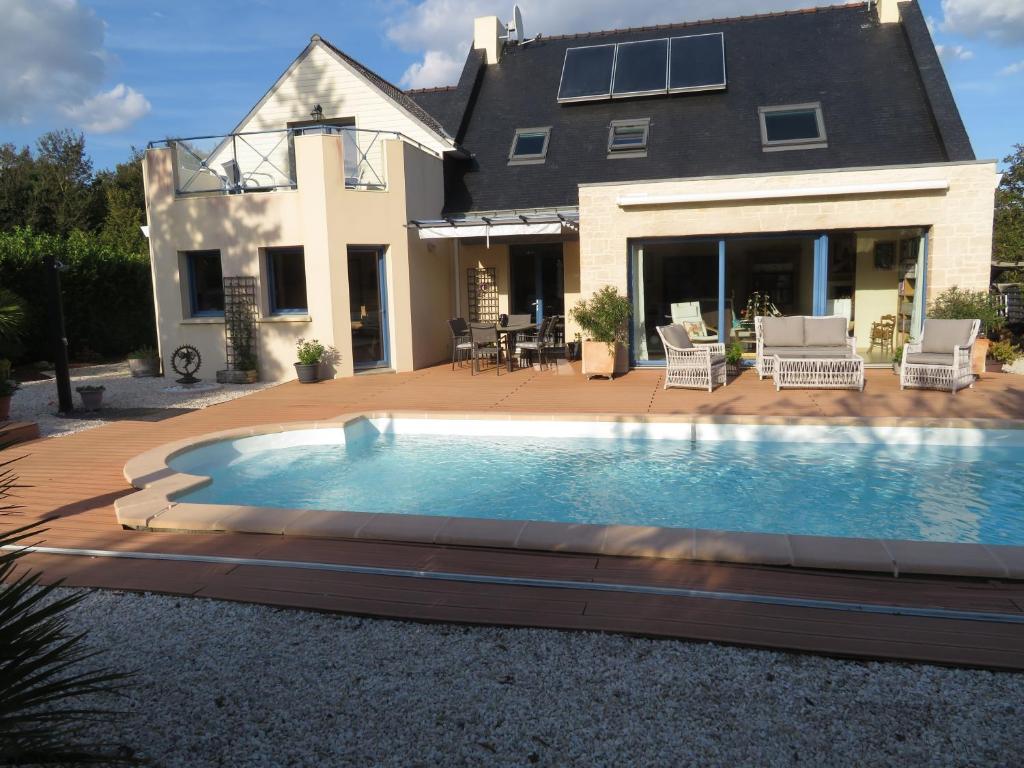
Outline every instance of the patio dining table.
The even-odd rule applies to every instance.
[[[524,324],[510,324],[505,326],[497,325],[496,328],[499,336],[504,336],[505,341],[507,369],[509,372],[513,372],[513,354],[515,350],[517,337],[519,333],[527,331],[536,331],[539,326],[537,323],[526,323]]]

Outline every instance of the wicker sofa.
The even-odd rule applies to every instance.
[[[760,378],[770,377],[774,372],[774,361],[776,357],[808,358],[843,358],[855,356],[856,350],[855,339],[847,334],[847,319],[842,316],[790,316],[786,317],[755,317],[756,351],[756,369]]]
[[[960,388],[973,387],[974,379],[971,363],[973,347],[980,329],[980,321],[976,319],[959,320],[925,319],[920,340],[904,346],[900,372],[901,390],[910,387],[944,389],[956,393]]]

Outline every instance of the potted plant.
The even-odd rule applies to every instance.
[[[160,359],[158,351],[154,348],[148,345],[139,348],[130,353],[127,358],[131,374],[133,378],[159,376],[160,372]]]
[[[627,321],[632,311],[631,303],[612,286],[606,286],[593,294],[590,300],[581,300],[570,312],[572,318],[587,336],[587,340],[582,342],[582,373],[588,377],[604,376],[610,379],[617,373],[625,372],[627,365],[625,342],[627,338]]]
[[[984,373],[989,346],[988,334],[992,334],[1002,329],[1006,319],[1000,314],[997,300],[985,290],[962,290],[955,286],[940,293],[930,305],[927,317],[937,319],[980,319],[980,332],[972,353],[972,372],[978,376]]]
[[[1001,372],[1005,366],[1011,365],[1024,354],[1019,346],[1014,345],[1010,339],[1004,339],[991,342],[989,346],[989,355],[994,362],[987,365],[987,370],[993,372]]]
[[[741,343],[733,341],[726,349],[725,354],[727,373],[728,376],[734,377],[739,375],[741,368],[741,364],[743,357],[743,349]]]
[[[5,359],[0,359],[0,422],[5,421],[9,419],[11,401],[14,394],[19,388],[19,383],[11,378],[11,365],[9,361]]]
[[[328,349],[316,339],[310,341],[300,338],[297,342],[297,354],[298,360],[295,364],[297,376],[300,383],[316,383],[319,379],[320,365]]]
[[[83,408],[88,411],[96,411],[101,408],[105,389],[104,385],[83,385],[76,388],[76,392],[78,392],[82,401]]]
[[[892,365],[893,371],[896,375],[900,375],[903,351],[903,347],[897,347],[892,356]]]

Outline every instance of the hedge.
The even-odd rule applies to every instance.
[[[155,345],[155,326],[151,270],[148,256],[122,252],[102,244],[97,234],[76,231],[66,237],[34,233],[29,229],[18,228],[0,234],[0,285],[14,292],[25,301],[27,318],[19,349],[12,350],[21,361],[54,360],[47,309],[47,285],[43,257],[51,254],[64,266],[61,275],[66,330],[71,358],[83,360],[95,357],[114,359],[144,345]]]

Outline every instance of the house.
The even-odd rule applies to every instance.
[[[688,311],[720,338],[752,348],[751,317],[772,308],[787,314],[845,314],[869,362],[887,365],[891,350],[919,331],[928,298],[953,285],[975,289],[988,286],[996,166],[976,159],[917,2],[879,1],[790,12],[614,31],[528,38],[491,16],[474,20],[474,41],[457,85],[403,93],[317,36],[231,134],[206,140],[170,140],[147,150],[145,168],[159,334],[163,353],[187,341],[220,367],[239,332],[223,307],[248,307],[262,376],[288,377],[295,339],[315,337],[337,348],[336,376],[373,368],[412,370],[447,358],[449,316],[493,321],[501,312],[565,316],[573,303],[609,283],[629,295],[634,307],[629,349],[633,366],[660,365],[663,355],[655,328]],[[567,318],[565,336],[577,333]]]

